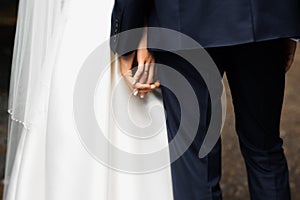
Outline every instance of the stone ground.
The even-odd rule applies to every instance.
[[[281,133],[284,140],[285,151],[287,156],[290,172],[290,180],[293,200],[300,199],[300,190],[296,188],[300,188],[300,162],[298,158],[300,154],[300,145],[298,145],[300,141],[300,44],[298,47],[297,54],[293,68],[287,74],[285,101],[283,111],[281,129]],[[222,185],[224,197],[225,200],[242,200],[249,199],[249,194],[247,188],[247,182],[244,164],[240,153],[238,141],[234,129],[234,116],[232,106],[230,93],[227,88],[228,108],[225,126],[222,134],[223,142],[223,174]],[[10,9],[4,8],[1,4],[0,11],[0,173],[1,179],[3,178],[5,159],[6,146],[7,124],[7,112],[8,88],[12,48],[14,31],[15,13],[15,6],[8,6]],[[0,195],[2,192],[2,185],[0,185]]]

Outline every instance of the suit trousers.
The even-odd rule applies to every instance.
[[[283,148],[283,142],[280,136],[280,120],[284,94],[285,80],[285,65],[287,61],[286,38],[231,46],[207,48],[206,50],[217,66],[222,76],[226,73],[230,88],[235,115],[235,123],[241,151],[246,165],[250,196],[252,200],[290,200],[290,194],[288,168]],[[203,158],[199,158],[198,154],[210,122],[211,102],[207,87],[201,75],[194,70],[192,65],[183,58],[171,52],[153,51],[156,62],[172,67],[186,78],[192,86],[197,96],[200,110],[200,120],[197,133],[192,143],[182,156],[171,164],[174,200],[222,200],[222,193],[219,183],[221,179],[221,140],[220,138],[210,153]],[[159,80],[163,83],[161,87],[165,111],[169,142],[175,137],[181,120],[181,110],[180,105],[174,93],[163,84],[174,81],[171,77],[158,69]],[[193,50],[183,50],[192,52]]]

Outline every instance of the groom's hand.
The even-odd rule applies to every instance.
[[[158,81],[154,82],[155,68],[155,60],[152,54],[145,48],[141,48],[137,50],[137,58],[138,68],[134,76],[135,79],[138,80],[139,83],[144,84],[148,84],[150,85],[150,89],[145,89],[139,90],[139,94],[141,98],[144,98],[145,95],[152,90],[153,90],[159,87],[160,85],[160,83]]]
[[[136,95],[140,92],[138,91],[150,91],[155,88],[154,86],[150,84],[140,83],[138,79],[135,77],[133,77],[133,74],[132,69],[136,53],[134,52],[130,54],[125,56],[121,56],[119,57],[120,65],[120,70],[121,74],[125,79],[126,82],[133,92],[134,95]]]

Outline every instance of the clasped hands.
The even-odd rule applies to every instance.
[[[138,49],[129,55],[124,56],[120,56],[120,71],[126,82],[132,91],[135,96],[139,95],[143,99],[147,93],[158,88],[160,85],[159,81],[154,82],[155,68],[155,60],[152,54],[148,50],[145,46]],[[290,68],[293,62],[296,48],[296,42],[288,39],[286,41],[286,60],[285,71],[287,72]],[[138,63],[137,70],[134,75],[132,70],[134,63]],[[141,43],[146,40],[144,38]]]
[[[126,82],[132,91],[135,96],[139,95],[140,98],[144,98],[147,93],[153,91],[151,90],[157,89],[160,85],[159,81],[154,82],[155,68],[155,61],[153,55],[145,48],[140,48],[135,51],[129,55],[124,56],[120,56],[120,71]],[[137,63],[137,69],[134,75],[133,72],[133,68],[134,63]]]

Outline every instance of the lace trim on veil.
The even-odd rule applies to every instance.
[[[16,122],[22,125],[23,125],[24,129],[29,130],[29,128],[25,122],[17,119],[15,117],[14,119],[13,113],[11,109],[10,109],[7,111],[10,116],[10,118],[11,120]]]

